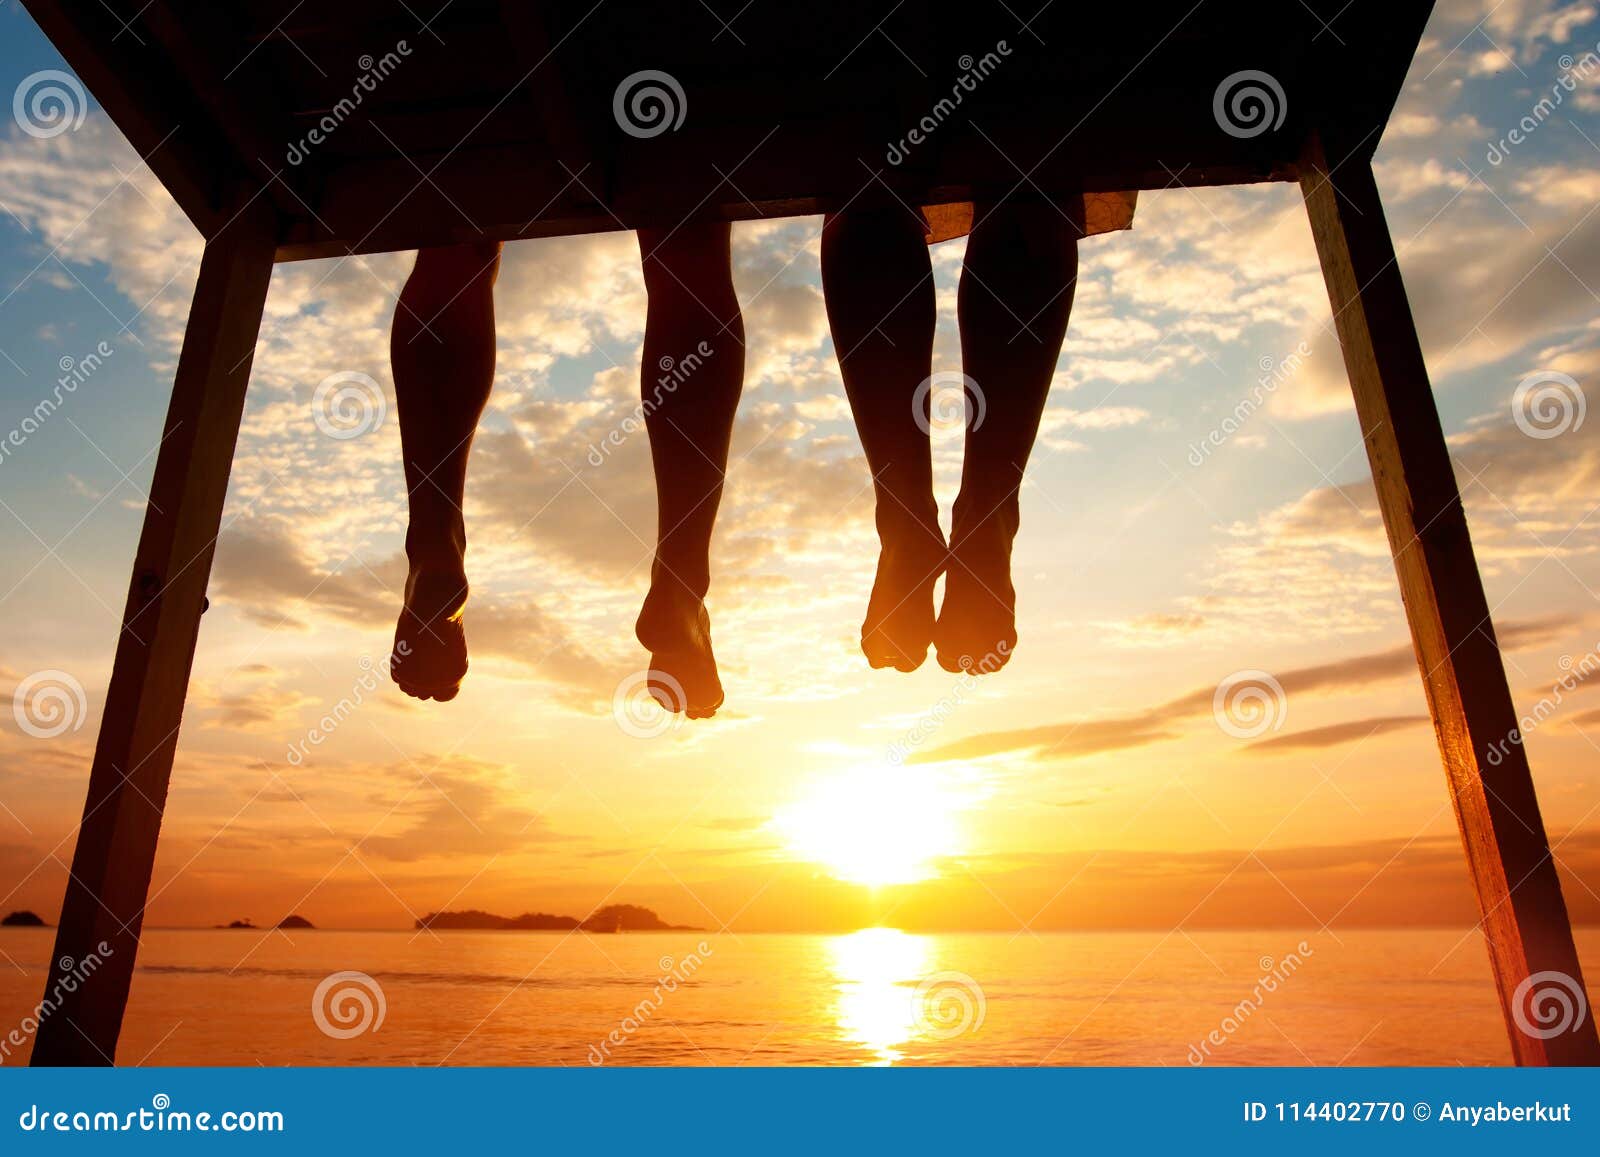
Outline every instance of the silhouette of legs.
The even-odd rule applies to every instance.
[[[491,242],[422,250],[398,301],[391,336],[391,357],[409,501],[409,524],[405,542],[409,571],[391,659],[391,675],[405,693],[419,699],[453,700],[468,667],[462,616],[469,589],[464,570],[466,538],[462,511],[466,468],[472,440],[491,390],[495,358],[495,326],[492,290],[498,269],[500,244]]]
[[[984,422],[967,431],[961,485],[953,510],[950,558],[943,603],[934,633],[940,663],[946,670],[988,673],[1004,665],[1016,643],[1015,593],[1010,574],[1010,554],[1020,520],[1018,496],[1026,464],[1035,440],[1071,310],[1077,274],[1077,228],[1051,204],[978,206],[959,285],[958,309],[964,370],[987,402]]]
[[[945,562],[945,545],[934,495],[926,398],[916,399],[917,389],[930,375],[935,322],[935,299],[930,260],[919,221],[902,208],[850,210],[827,218],[822,235],[822,275],[827,313],[845,387],[875,486],[875,523],[881,544],[877,572],[861,634],[861,647],[872,667],[914,671],[924,660],[934,632],[933,588]]]
[[[635,628],[640,643],[652,652],[650,692],[666,709],[700,719],[713,715],[723,701],[704,601],[710,582],[709,548],[727,468],[734,417],[742,388],[744,368],[744,327],[732,280],[729,223],[711,223],[638,231],[648,303],[643,351],[642,398],[657,488],[658,534],[648,593]]]

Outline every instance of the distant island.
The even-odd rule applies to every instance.
[[[470,910],[431,913],[415,921],[416,929],[469,930],[575,930],[581,923],[576,918],[542,913],[527,913],[514,917],[506,917],[474,909]]]
[[[290,914],[282,919],[275,927],[279,929],[302,930],[314,929],[314,925],[307,919],[297,914]],[[214,925],[216,929],[233,930],[261,930],[249,918],[232,921],[225,925]]]
[[[43,927],[47,926],[42,918],[30,910],[18,910],[10,913],[0,920],[0,926],[15,927]]]
[[[667,924],[650,909],[634,905],[619,904],[604,906],[582,919],[544,913],[527,913],[514,917],[506,917],[478,910],[448,911],[428,914],[415,922],[416,929],[457,930],[547,930],[566,931],[579,930],[594,933],[665,931],[702,931],[698,928]]]

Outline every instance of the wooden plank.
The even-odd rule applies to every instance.
[[[207,236],[225,221],[220,198],[229,181],[241,175],[227,159],[230,153],[211,120],[194,103],[192,93],[185,91],[183,77],[161,49],[123,29],[122,17],[98,0],[23,0],[30,15],[199,231]],[[125,16],[137,19],[137,7],[129,7]]]
[[[230,83],[224,70],[232,65],[216,56],[208,30],[228,16],[216,10],[176,15],[163,0],[145,0],[140,15],[147,40],[152,38],[181,72],[194,97],[207,110],[227,144],[227,162],[230,172],[247,175],[250,182],[269,182],[264,195],[271,198],[279,214],[303,212],[305,191],[300,188],[296,169],[284,163],[285,140],[263,132],[263,122],[274,118],[247,101],[239,86]]]
[[[1449,454],[1377,189],[1364,152],[1330,161],[1321,138],[1313,135],[1302,160],[1301,181],[1451,793],[1481,911],[1483,928],[1516,1062],[1525,1065],[1600,1064],[1592,1005],[1564,1031],[1548,1036],[1530,1012],[1538,992],[1583,994],[1583,981],[1567,913],[1524,749],[1514,740],[1518,726]]]
[[[826,211],[888,186],[909,203],[1001,196],[1293,179],[1306,92],[1288,74],[1288,119],[1280,131],[1247,140],[1223,130],[1214,118],[1212,94],[1226,73],[1247,67],[1280,67],[1285,42],[1310,43],[1317,26],[1307,9],[1252,6],[1272,18],[1223,20],[1174,2],[1175,28],[1159,20],[1116,38],[1078,37],[1061,53],[1023,34],[973,95],[956,86],[961,57],[954,42],[941,42],[909,3],[894,16],[910,24],[887,37],[858,5],[825,0],[798,29],[771,10],[752,8],[719,35],[718,19],[694,1],[653,7],[647,19],[629,10],[577,8],[558,21],[549,9],[506,1],[505,41],[518,65],[507,71],[497,44],[482,53],[458,50],[481,30],[441,26],[453,52],[426,71],[414,60],[362,105],[383,135],[347,128],[310,162],[322,180],[308,212],[290,224],[281,259],[677,223],[687,215],[723,221]],[[614,98],[629,78],[666,62],[683,95],[683,122],[660,134],[627,132],[615,121]],[[425,76],[435,92],[453,99],[483,70],[510,77],[488,121],[465,101],[449,114],[462,128],[417,119],[427,105],[397,88]],[[983,116],[975,128],[953,119],[927,144],[890,163],[888,146],[939,109],[952,89]],[[524,142],[504,140],[506,110],[526,107]],[[448,141],[448,146],[394,156],[389,142]],[[994,37],[1016,30],[1016,20],[996,5]],[[294,90],[306,70],[289,54],[284,83]],[[1191,29],[1220,52],[1197,52],[1182,41]]]
[[[200,0],[27,0],[31,11],[141,153],[158,148],[151,165],[204,233],[219,224],[219,190],[281,159],[306,126],[304,115],[350,96],[360,58],[407,37],[416,57],[370,90],[330,141],[281,175],[294,185],[271,190],[286,225],[285,256],[318,256],[607,228],[676,222],[689,207],[706,219],[740,219],[843,205],[877,169],[908,202],[935,187],[956,200],[1048,190],[1146,188],[1281,178],[1294,165],[1305,124],[1336,124],[1351,136],[1377,138],[1432,0],[1349,5],[1342,0],[1246,0],[1221,8],[1157,0],[1133,27],[1119,11],[1078,7],[1035,14],[1028,35],[1005,5],[984,5],[983,43],[964,47],[946,28],[943,4],[909,3],[896,11],[893,39],[874,27],[881,19],[850,0],[817,0],[797,26],[783,7],[731,6],[720,17],[696,0],[656,4],[648,12],[501,0],[461,0],[426,11],[392,0],[361,0],[351,9],[250,2],[220,11]],[[689,96],[685,123],[657,140],[622,136],[613,123],[613,92],[627,74],[666,62]],[[1009,37],[1007,61],[964,99],[983,133],[948,124],[902,162],[885,162],[886,145],[933,111],[959,72],[959,52],[974,51]],[[1228,73],[1269,69],[1288,95],[1283,129],[1243,139],[1222,131],[1214,119],[1213,96]],[[590,204],[571,197],[570,171],[581,171]],[[1049,50],[1034,38],[1048,26]]]
[[[278,260],[305,260],[493,239],[502,241],[674,224],[683,216],[677,207],[700,199],[695,182],[676,183],[673,173],[630,161],[621,166],[615,202],[599,206],[589,194],[603,192],[591,169],[579,182],[549,156],[531,156],[523,149],[462,149],[444,158],[434,156],[373,158],[332,170],[314,207],[315,215],[287,222]],[[847,203],[870,177],[854,158],[822,160],[823,145],[813,149],[797,140],[798,131],[785,129],[788,154],[771,147],[756,150],[722,191],[696,208],[696,219],[749,220],[822,213]],[[1293,180],[1297,172],[1292,160],[1276,166],[1202,164],[1174,172],[1155,162],[1148,168],[1120,167],[1073,174],[1062,188],[1078,191],[1196,187]],[[986,166],[987,185],[945,168],[908,179],[896,171],[882,175],[909,204],[972,200],[990,188],[1023,200],[1057,184],[1047,175],[1022,185],[1013,171]]]
[[[573,94],[585,92],[582,74],[582,41],[568,49],[561,32],[555,30],[549,6],[536,6],[509,0],[499,0],[499,18],[506,28],[505,47],[525,81],[517,88],[517,100],[543,129],[544,137],[558,162],[573,173],[582,174],[586,185],[604,197],[610,169],[602,149],[603,142],[593,122],[596,112],[592,104],[582,110],[575,106]]]
[[[96,1065],[112,1063],[131,980],[199,624],[276,243],[276,220],[259,200],[234,217],[206,246],[193,299],[136,558],[58,933],[46,999],[60,1004],[42,1019],[32,1056],[34,1065]],[[62,982],[77,961],[98,960],[95,972],[68,992]]]
[[[1359,149],[1369,158],[1376,148],[1405,83],[1416,52],[1434,8],[1434,0],[1407,0],[1403,3],[1346,3],[1342,0],[1315,15],[1320,30],[1305,50],[1302,94],[1308,124],[1321,126],[1325,133],[1334,126],[1350,146],[1329,150],[1340,156]]]

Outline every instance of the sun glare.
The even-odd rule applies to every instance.
[[[773,823],[795,857],[824,865],[837,879],[873,887],[914,883],[937,875],[935,860],[963,852],[965,836],[958,818],[973,798],[971,794],[928,773],[913,774],[899,767],[863,766],[844,774],[813,780],[798,799],[777,814]]]
[[[928,938],[879,926],[828,940],[830,962],[838,987],[836,1014],[842,1035],[871,1049],[876,1065],[892,1064],[903,1056],[898,1046],[918,1036],[918,1021],[910,987],[926,970],[929,955]]]

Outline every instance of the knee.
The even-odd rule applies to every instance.
[[[867,264],[877,271],[897,254],[917,255],[926,249],[924,227],[918,215],[902,206],[887,207],[855,208],[829,214],[825,219],[822,237],[822,258],[825,268],[844,265]]]
[[[730,302],[734,300],[731,259],[731,225],[725,221],[684,225],[671,229],[640,229],[639,238],[645,286],[653,307],[669,309],[681,304]]]
[[[1001,252],[1009,252],[1032,259],[1032,263],[1054,269],[1067,262],[1075,263],[1081,227],[1069,214],[1056,205],[1048,202],[1030,202],[978,207],[971,244]]]

